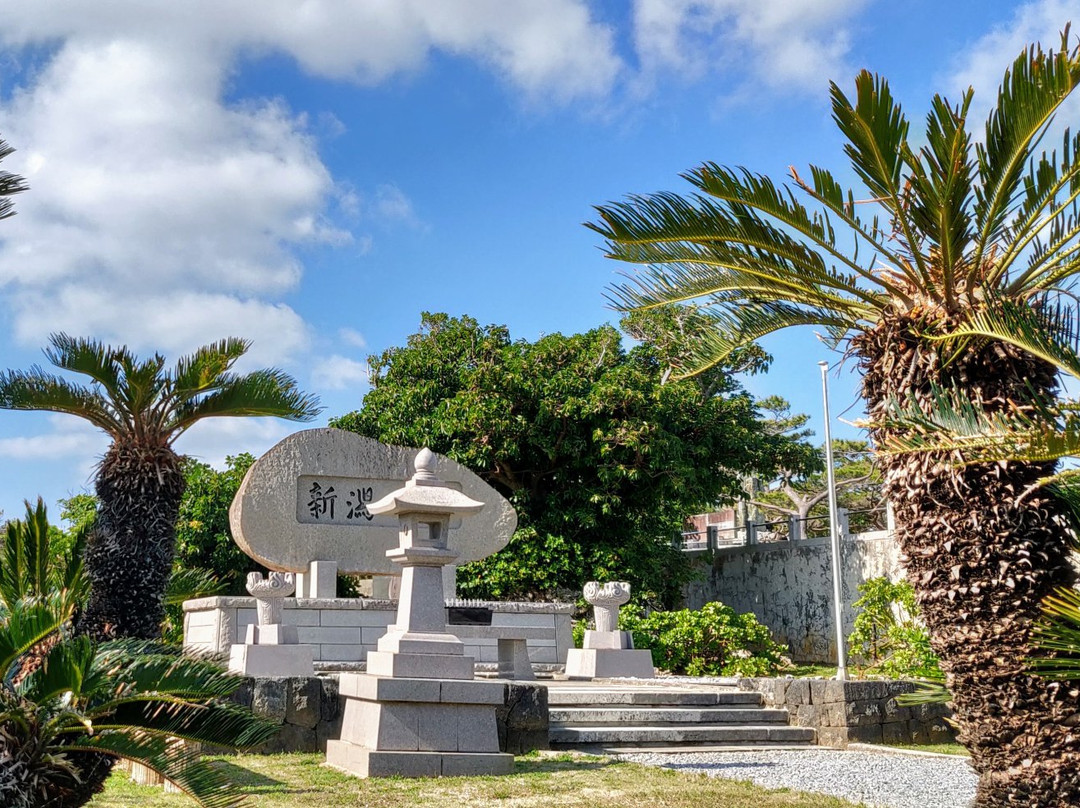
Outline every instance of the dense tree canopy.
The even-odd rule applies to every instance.
[[[507,550],[459,572],[459,589],[463,595],[508,598],[575,597],[587,579],[628,579],[639,593],[669,604],[675,601],[688,567],[670,543],[687,513],[738,496],[742,474],[770,474],[790,441],[767,430],[758,419],[752,398],[721,368],[708,378],[664,383],[663,347],[645,343],[627,350],[619,331],[608,325],[577,335],[550,334],[533,342],[512,339],[505,326],[480,326],[473,318],[424,313],[420,330],[406,344],[370,358],[373,384],[360,409],[330,423],[394,445],[429,446],[469,467],[513,502],[519,513],[519,530]],[[767,358],[756,352],[753,359],[759,366]]]

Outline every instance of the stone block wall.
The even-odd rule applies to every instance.
[[[232,700],[280,724],[282,728],[274,738],[252,751],[259,754],[286,752],[325,752],[327,740],[340,738],[344,704],[338,690],[338,679],[333,676],[288,678],[250,678],[231,696]],[[548,704],[546,687],[533,683],[507,682],[503,706],[495,710],[501,751],[519,755],[533,749],[548,749]]]
[[[818,745],[841,747],[854,742],[885,744],[919,744],[951,742],[956,739],[954,732],[946,720],[952,713],[946,705],[899,706],[896,696],[914,691],[914,685],[908,682],[890,681],[839,681],[819,679],[767,678],[739,679],[740,689],[762,692],[766,705],[788,708],[792,725],[816,728]]]
[[[700,570],[699,579],[685,586],[684,597],[688,608],[699,609],[707,602],[720,601],[740,612],[752,612],[771,630],[776,640],[789,646],[791,658],[798,662],[836,662],[836,649],[832,597],[831,553],[828,538],[718,548]],[[842,544],[842,587],[844,634],[851,634],[856,611],[850,606],[859,596],[857,586],[870,578],[884,576],[894,581],[903,576],[898,545],[888,532],[876,532],[846,537]]]
[[[368,652],[376,649],[377,642],[396,619],[397,601],[380,599],[285,598],[283,610],[283,624],[297,626],[299,643],[313,645],[316,671],[362,670]],[[192,651],[228,656],[231,645],[244,642],[247,626],[256,622],[255,599],[250,597],[210,597],[186,601],[184,605],[184,648]],[[483,606],[493,609],[492,626],[546,627],[552,630],[552,639],[530,639],[527,644],[531,663],[551,666],[565,664],[567,650],[572,647],[571,619],[575,606],[569,603],[515,602],[482,602]],[[467,639],[464,653],[480,664],[497,663],[497,641],[493,639]]]

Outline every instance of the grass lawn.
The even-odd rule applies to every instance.
[[[698,808],[856,808],[854,803],[822,795],[766,790],[750,784],[615,761],[608,758],[549,753],[518,757],[513,775],[502,777],[360,780],[321,765],[323,758],[321,754],[249,755],[217,759],[217,764],[249,795],[252,806],[271,808],[489,808]],[[124,774],[114,773],[104,792],[89,804],[94,808],[168,807],[189,808],[196,804],[183,795],[166,794],[159,788],[133,785]]]
[[[969,756],[968,750],[959,743],[938,743],[934,744],[891,744],[887,746],[894,748],[960,756]]]

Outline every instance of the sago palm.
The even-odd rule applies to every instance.
[[[10,371],[0,374],[0,408],[62,412],[82,417],[107,433],[112,442],[98,467],[95,484],[99,508],[84,558],[92,593],[78,630],[100,639],[128,637],[150,639],[160,636],[164,594],[173,563],[176,521],[184,484],[180,458],[172,447],[175,440],[201,419],[225,416],[275,416],[293,420],[311,420],[319,410],[316,399],[299,391],[294,380],[280,370],[266,369],[240,375],[230,370],[250,346],[247,341],[231,338],[204,347],[167,369],[162,355],[140,360],[127,349],[60,334],[52,336],[45,356],[58,368],[87,376],[91,384],[84,386],[34,367],[27,371]]]
[[[638,196],[599,208],[600,222],[590,225],[606,239],[610,257],[648,266],[612,290],[616,307],[631,310],[684,302],[711,316],[714,329],[696,343],[682,372],[692,374],[756,339],[789,326],[816,325],[857,358],[875,445],[887,441],[886,410],[903,397],[932,410],[937,388],[959,387],[986,412],[1006,411],[1052,394],[1057,385],[1054,366],[1009,342],[975,337],[948,345],[937,338],[957,333],[992,302],[1004,299],[1023,307],[1046,307],[1080,275],[1080,223],[1075,202],[1080,195],[1080,139],[1066,130],[1056,152],[1041,146],[1059,109],[1080,81],[1080,51],[1069,46],[1067,30],[1058,53],[1032,46],[1008,70],[978,141],[969,126],[970,88],[955,104],[938,95],[931,101],[924,138],[909,140],[909,122],[883,78],[864,72],[856,76],[854,97],[832,85],[832,115],[846,140],[845,151],[863,189],[846,189],[833,174],[817,165],[783,185],[747,170],[707,164],[685,175],[698,193]],[[894,454],[882,459],[886,493],[893,505],[906,567],[954,697],[961,737],[980,776],[977,805],[1060,806],[1080,804],[1080,736],[1071,723],[1080,706],[1074,691],[1037,677],[1027,668],[1031,628],[1043,597],[1074,580],[1063,504],[1047,491],[1031,486],[1052,471],[1053,462],[953,465],[939,452]]]
[[[98,643],[88,636],[72,637],[66,632],[62,615],[49,599],[27,598],[17,602],[0,623],[0,803],[8,808],[73,808],[89,801],[102,784],[97,769],[87,769],[100,758],[132,760],[159,772],[207,808],[233,808],[245,802],[229,783],[182,740],[240,748],[264,742],[275,734],[279,727],[223,700],[243,682],[241,677],[229,675],[210,662],[184,657],[177,649],[132,639]],[[27,674],[26,655],[35,654],[35,663]],[[35,653],[44,644],[48,649],[42,656]]]

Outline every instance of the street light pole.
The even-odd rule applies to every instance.
[[[821,370],[824,416],[824,424],[827,483],[831,542],[831,562],[833,585],[833,599],[838,665],[836,679],[842,681],[847,679],[846,652],[846,645],[843,628],[842,576],[841,549],[836,488],[835,481],[827,375],[829,367],[828,362],[822,361],[818,363]]]

